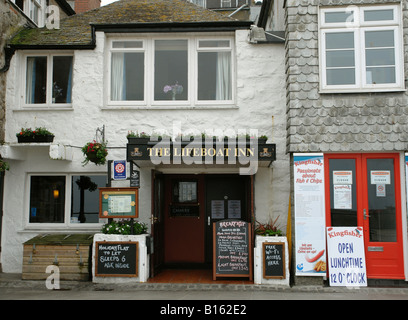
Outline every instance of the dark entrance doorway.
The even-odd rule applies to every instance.
[[[213,254],[213,222],[225,219],[237,219],[249,222],[251,217],[249,204],[251,195],[250,188],[250,183],[249,176],[231,175],[207,175],[206,180],[205,191],[206,207],[205,223],[206,233],[205,260],[208,265],[212,266]]]
[[[196,175],[178,174],[158,174],[156,171],[153,175],[152,188],[152,230],[154,246],[152,261],[152,277],[156,276],[160,270],[157,266],[177,268],[211,268],[213,256],[213,241],[212,226],[213,222],[224,219],[238,219],[251,222],[252,194],[252,180],[250,176],[241,176],[237,174],[200,174]]]

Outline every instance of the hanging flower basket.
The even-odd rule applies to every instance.
[[[97,165],[104,165],[106,162],[106,158],[108,154],[107,148],[106,147],[106,143],[99,143],[95,141],[86,144],[82,149],[82,151],[85,157],[85,161],[84,159],[83,164],[84,166],[90,162],[92,162]]]
[[[16,134],[17,139],[19,144],[20,143],[36,143],[53,142],[54,136],[52,133],[43,127],[38,127],[33,130],[30,128],[22,128],[21,131]]]

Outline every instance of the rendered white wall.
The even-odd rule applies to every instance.
[[[277,159],[270,168],[259,168],[255,178],[255,200],[256,220],[264,222],[279,215],[282,226],[286,225],[289,193],[289,157],[285,154],[286,142],[286,118],[284,52],[284,44],[248,44],[246,30],[236,31],[237,97],[237,107],[227,109],[165,109],[157,110],[124,108],[120,109],[104,109],[104,97],[106,69],[105,34],[100,32],[96,34],[97,45],[95,50],[78,50],[74,52],[74,60],[72,110],[22,110],[20,104],[23,70],[21,70],[22,58],[21,52],[17,52],[12,59],[7,85],[6,144],[21,155],[20,160],[8,159],[10,169],[5,176],[4,208],[1,261],[4,272],[22,272],[22,243],[40,233],[55,232],[98,232],[100,227],[87,224],[56,225],[49,228],[28,226],[29,199],[28,174],[33,173],[55,174],[60,173],[90,174],[106,172],[106,166],[97,166],[90,164],[82,167],[83,156],[80,149],[85,143],[94,139],[96,129],[104,124],[109,151],[108,159],[126,159],[126,135],[129,130],[150,132],[162,128],[172,128],[173,124],[179,122],[182,130],[195,128],[202,132],[208,129],[258,129],[259,133],[270,136],[269,143],[277,143]],[[17,141],[15,135],[22,127],[36,127],[44,126],[56,135],[53,143],[72,146],[72,161],[62,160],[51,160],[49,156],[49,147],[29,147],[13,146]],[[150,224],[151,206],[151,168],[141,168],[141,185],[139,203],[140,220]],[[173,173],[208,172],[226,172],[225,169],[212,169],[186,167],[162,170]],[[128,182],[116,183],[112,186],[128,186]]]

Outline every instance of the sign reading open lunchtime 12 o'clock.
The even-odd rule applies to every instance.
[[[360,227],[327,227],[327,233],[328,265],[330,286],[367,286],[366,266],[365,257],[364,246],[363,229]]]

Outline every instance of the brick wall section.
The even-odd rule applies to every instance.
[[[287,152],[294,152],[379,151],[403,151],[408,149],[408,94],[404,92],[380,93],[329,94],[319,94],[318,15],[319,6],[390,4],[395,4],[396,1],[379,0],[287,0],[285,16],[286,25],[287,115]],[[404,59],[405,79],[408,79],[408,1],[403,0]]]
[[[97,8],[99,8],[101,4],[101,0],[75,0],[75,7],[74,9],[77,14],[91,10]]]

